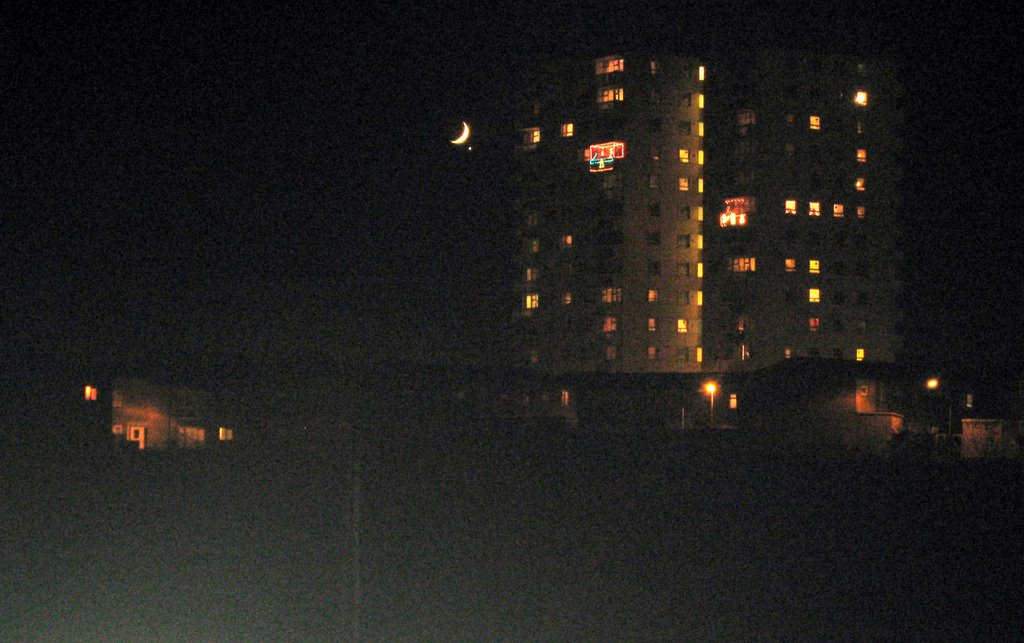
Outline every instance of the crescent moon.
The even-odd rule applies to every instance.
[[[462,145],[469,139],[470,135],[470,128],[468,124],[464,121],[462,121],[462,132],[456,139],[449,141],[453,144],[458,145]]]

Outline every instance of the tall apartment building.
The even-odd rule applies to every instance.
[[[555,371],[678,372],[719,371],[761,367],[794,356],[839,357],[854,360],[893,361],[897,345],[899,258],[896,249],[898,88],[888,71],[876,63],[843,58],[768,52],[717,64],[692,58],[626,55],[559,63],[534,75],[517,106],[519,136],[516,212],[520,222],[518,352],[522,362]]]

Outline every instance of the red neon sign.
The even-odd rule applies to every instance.
[[[607,171],[613,169],[615,159],[624,158],[625,154],[625,142],[607,142],[605,143],[594,144],[589,146],[587,155],[589,162],[591,172],[596,172]]]
[[[719,221],[721,227],[745,226],[748,220],[748,214],[754,210],[754,199],[751,197],[737,197],[735,198],[725,199],[725,209],[720,215]]]

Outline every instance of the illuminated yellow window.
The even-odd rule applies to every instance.
[[[790,347],[785,347],[784,350],[784,355],[785,359],[791,359],[792,357],[792,348]]]
[[[564,137],[574,137],[574,123],[570,122],[567,122],[561,125],[561,135]]]
[[[697,290],[699,291],[696,291],[696,305],[698,306],[702,306],[703,304],[703,293],[701,290]]]
[[[820,327],[820,318],[815,317],[811,317],[808,321],[808,327],[810,332],[817,332]]]
[[[809,274],[820,274],[820,260],[816,259],[809,259]]]
[[[525,296],[524,305],[526,310],[531,310],[539,308],[539,294],[528,294]]]
[[[820,217],[821,211],[820,202],[809,202],[809,216],[816,217]]]
[[[857,348],[856,351],[856,361],[863,361],[865,358],[865,349],[861,348]]]
[[[225,427],[219,427],[218,432],[218,437],[219,441],[229,441],[233,440],[233,429]]]
[[[677,325],[676,329],[677,333],[683,334],[688,332],[688,319],[677,319]]]
[[[704,94],[702,93],[698,93],[696,94],[697,100],[696,98],[697,107],[701,109],[703,109],[705,105],[704,104]]]
[[[706,71],[705,66],[701,65],[699,66],[698,67],[698,80],[703,81],[706,79]]]
[[[704,247],[703,239],[703,235],[698,233],[697,238],[697,249],[703,249]]]
[[[566,407],[570,406],[571,400],[571,395],[570,391],[562,389],[560,395],[560,402],[561,406]]]
[[[529,249],[531,253],[535,254],[539,252],[540,248],[540,243],[539,239],[534,238],[529,240]]]
[[[699,165],[703,165],[704,163],[704,150],[699,148],[698,153],[698,161],[697,161]]]
[[[698,179],[698,193],[703,193],[704,191],[704,182],[702,177]]]
[[[867,153],[866,149],[860,148],[862,149],[857,149],[856,156],[858,163],[866,163],[867,159]]]
[[[527,267],[525,275],[525,281],[530,282],[536,281],[539,275],[538,269],[531,267]]]
[[[865,186],[865,179],[862,177],[858,177],[855,182],[855,186],[857,191],[865,191],[866,187]]]
[[[609,105],[615,102],[620,102],[624,101],[624,90],[620,87],[611,87],[607,88],[598,89],[597,96],[597,103],[605,105]]]
[[[616,72],[620,72],[624,70],[624,59],[620,56],[608,56],[595,60],[595,74],[598,75]]]
[[[844,205],[837,203],[833,205],[833,213],[834,217],[844,217]]]
[[[787,199],[785,202],[785,214],[793,215],[797,214],[797,201],[794,199]]]
[[[786,258],[785,261],[785,268],[786,272],[795,272],[796,268],[796,262],[795,258]]]
[[[699,278],[703,278],[703,262],[698,262],[697,265],[697,271],[696,276]]]
[[[657,75],[659,68],[659,62],[652,60],[649,63],[649,70],[651,75]]]
[[[679,177],[678,182],[678,186],[680,191],[689,191],[689,178],[685,177]]]
[[[701,206],[696,206],[695,212],[696,214],[696,220],[699,221],[703,221],[703,207]]]
[[[655,346],[648,346],[647,351],[647,359],[652,360],[657,359],[658,355],[658,348]]]
[[[98,391],[96,387],[88,385],[84,386],[84,399],[87,401],[97,401]]]
[[[647,328],[649,332],[657,332],[657,318],[648,318],[647,323]]]
[[[679,156],[679,161],[682,163],[690,163],[689,154],[689,149],[680,148],[678,152]]]
[[[866,207],[864,206],[857,206],[856,210],[857,214],[857,217],[861,219],[865,218],[866,214]]]
[[[734,272],[751,272],[756,271],[756,258],[752,257],[738,257],[733,259],[731,265],[731,270]]]
[[[705,122],[702,121],[698,122],[698,131],[697,135],[700,137],[704,137],[704,123]]]
[[[647,292],[647,302],[653,303],[658,301],[659,293],[657,289],[649,289]]]
[[[854,104],[861,106],[866,106],[868,103],[868,93],[863,90],[857,90],[854,96]]]
[[[729,396],[729,408],[732,410],[736,410],[738,407],[738,395],[735,393],[731,393]]]
[[[816,288],[811,288],[808,292],[808,301],[811,303],[819,303],[821,296],[820,289]]]
[[[573,300],[573,296],[571,290],[563,293],[562,297],[562,301],[563,305],[570,305]]]
[[[571,247],[573,244],[573,237],[570,233],[562,236],[561,242],[563,247]]]
[[[703,361],[703,356],[702,347],[696,347],[696,362],[700,363],[701,362]]]
[[[603,318],[602,332],[607,333],[614,332],[618,330],[617,321],[618,321],[617,317],[613,316],[607,316]]]
[[[813,115],[809,117],[809,129],[814,130],[821,130],[821,120],[820,116]]]
[[[622,299],[622,291],[620,287],[611,287],[602,289],[602,303],[619,303]]]
[[[525,137],[524,142],[528,144],[535,144],[540,142],[541,138],[541,132],[539,128],[529,128],[525,130]]]

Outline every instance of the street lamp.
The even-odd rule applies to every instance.
[[[948,404],[947,415],[947,440],[952,432],[952,398],[947,391],[946,396]],[[940,386],[940,381],[938,377],[933,377],[926,380],[925,387],[930,391],[937,391]]]
[[[717,389],[717,384],[712,381],[707,381],[704,386],[704,390],[710,397],[710,424],[714,426],[714,405],[715,393]]]

